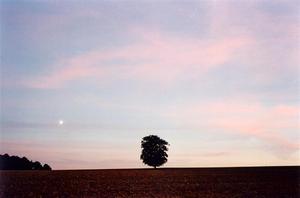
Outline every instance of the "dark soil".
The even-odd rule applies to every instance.
[[[243,198],[268,197],[277,198],[275,197],[300,198],[300,167],[295,167],[261,167],[239,168],[175,168],[147,169],[127,169],[105,170],[68,170],[46,171],[0,171],[0,197],[95,197],[186,197],[214,197],[218,198],[227,197],[232,198],[239,197]]]

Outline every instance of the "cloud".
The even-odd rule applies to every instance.
[[[99,72],[99,70],[96,70],[88,66],[74,65],[73,64],[66,66],[67,67],[62,66],[55,71],[40,77],[38,77],[33,80],[29,80],[24,82],[24,85],[33,88],[45,89],[58,88],[62,86],[66,83],[73,80],[93,76],[96,74],[93,72]]]
[[[300,146],[297,141],[290,137],[297,135],[297,133],[300,129],[299,117],[300,107],[297,105],[283,105],[265,106],[258,102],[250,102],[235,100],[231,100],[229,101],[223,98],[222,102],[217,101],[205,102],[199,104],[179,105],[173,108],[170,108],[165,116],[182,126],[191,128],[196,131],[199,130],[212,130],[217,133],[234,135],[235,136],[244,136],[248,138],[253,138],[262,141],[264,145],[268,145],[275,150],[279,148],[284,151],[293,152],[300,149]]]
[[[69,85],[73,81],[85,78],[104,79],[132,79],[144,82],[157,82],[164,85],[173,83],[180,78],[185,78],[190,75],[197,75],[205,73],[211,69],[222,66],[222,64],[233,60],[236,54],[253,41],[247,37],[235,37],[212,39],[183,39],[160,32],[148,32],[139,30],[134,32],[137,36],[137,41],[128,46],[121,47],[107,50],[97,50],[85,53],[66,60],[62,60],[52,66],[53,70],[32,78],[23,82],[26,87],[43,89],[54,88],[60,88]]]
[[[202,153],[201,156],[204,157],[216,157],[227,156],[231,153],[227,152],[205,152],[207,153]]]

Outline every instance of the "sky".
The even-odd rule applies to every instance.
[[[146,168],[140,159],[142,137],[153,133],[169,142],[169,157],[165,167],[198,167],[300,165],[299,135],[300,127],[299,44],[300,32],[300,3],[296,1],[247,1],[243,0],[177,1],[136,0],[104,1],[82,0],[62,1],[4,0],[0,2],[1,12],[1,120],[0,153],[22,156],[48,164],[54,169]]]

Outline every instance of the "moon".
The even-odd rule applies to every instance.
[[[59,125],[63,125],[64,123],[64,121],[63,120],[59,120],[58,123]]]

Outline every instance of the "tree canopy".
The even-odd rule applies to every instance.
[[[21,157],[15,156],[10,156],[7,154],[3,154],[5,155],[0,155],[0,170],[51,170],[51,167],[47,164],[42,165],[40,162],[36,161],[34,162],[29,160],[25,157],[19,158]]]
[[[141,142],[142,153],[141,154],[140,159],[143,160],[143,163],[153,167],[155,168],[160,166],[167,162],[168,154],[166,153],[168,150],[169,143],[166,141],[155,135],[151,135],[144,137]]]

